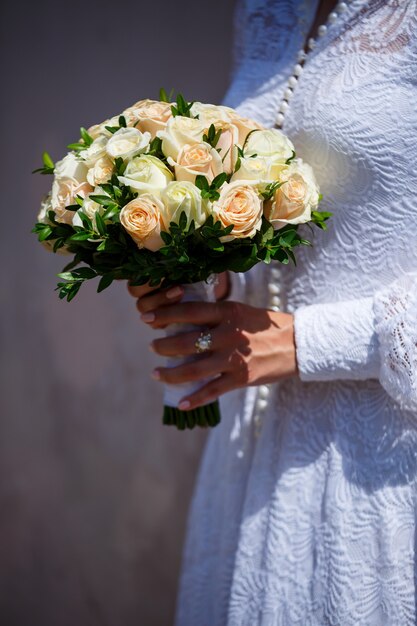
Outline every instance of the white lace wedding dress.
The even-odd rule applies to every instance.
[[[209,434],[191,510],[177,610],[177,626],[383,626],[415,625],[417,424],[417,1],[353,1],[308,57],[286,115],[283,130],[292,138],[297,150],[315,169],[324,197],[322,209],[334,212],[328,233],[315,232],[315,247],[299,249],[297,268],[282,268],[281,306],[295,315],[297,353],[301,377],[270,386],[270,390],[251,388],[230,393],[222,399],[223,423]],[[317,8],[317,0],[246,0],[237,4],[236,70],[225,102],[268,126],[273,125],[281,97]],[[268,306],[269,291],[277,291],[271,266],[259,266],[244,277],[235,275],[233,296],[259,306]]]

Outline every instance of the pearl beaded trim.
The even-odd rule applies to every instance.
[[[316,48],[317,42],[315,38],[309,38],[306,45],[307,50],[301,49],[297,55],[297,62],[294,67],[284,92],[284,97],[280,104],[276,120],[275,126],[281,128],[284,120],[284,116],[287,111],[299,78],[303,71],[303,67],[308,57],[309,52]],[[261,385],[258,388],[253,419],[254,429],[254,435],[257,439],[261,433],[263,418],[269,404],[268,400],[270,393],[270,385]],[[268,285],[270,310],[277,311],[281,309],[281,271],[278,265],[271,267],[271,281]],[[336,22],[340,14],[343,14],[347,9],[347,2],[339,2],[334,11],[329,14],[327,20],[327,24],[320,25],[317,30],[317,38],[321,38],[326,35],[330,26]]]
[[[330,26],[336,22],[339,16],[347,10],[348,6],[347,2],[339,2],[333,11],[328,15],[327,24],[320,25],[317,30],[317,38],[309,38],[306,45],[307,51],[305,49],[301,49],[297,55],[297,62],[294,67],[292,74],[289,79],[285,90],[283,99],[280,104],[275,122],[275,127],[280,128],[282,127],[284,121],[284,117],[289,107],[289,102],[293,94],[294,90],[303,71],[303,67],[308,57],[309,52],[315,49],[317,45],[317,39],[324,37],[327,33]]]

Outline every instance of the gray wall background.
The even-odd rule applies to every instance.
[[[2,72],[1,125],[1,277],[0,560],[0,626],[158,626],[172,623],[186,513],[203,444],[202,432],[178,433],[160,424],[161,395],[159,385],[150,380],[150,370],[156,361],[147,348],[151,335],[144,329],[124,285],[118,284],[99,296],[92,287],[84,289],[71,304],[60,302],[53,291],[64,259],[44,252],[30,233],[42,194],[47,191],[50,178],[29,175],[39,164],[43,149],[60,159],[68,142],[77,139],[80,124],[87,126],[116,113],[140,98],[157,97],[159,86],[181,90],[188,98],[219,103],[227,86],[230,68],[233,1],[227,0],[167,2],[93,0],[62,3],[43,0],[39,2],[7,2],[1,7],[1,68]]]

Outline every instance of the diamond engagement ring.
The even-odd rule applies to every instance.
[[[209,351],[212,345],[212,336],[210,332],[201,332],[200,336],[194,344],[196,349],[197,353],[201,353]]]

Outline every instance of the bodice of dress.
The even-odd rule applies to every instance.
[[[304,380],[355,379],[379,378],[390,394],[407,407],[417,408],[417,330],[414,322],[417,318],[417,72],[417,3],[412,0],[354,0],[310,53],[290,102],[282,129],[294,142],[298,154],[313,166],[324,198],[320,208],[333,212],[329,232],[315,232],[313,248],[298,249],[298,266],[282,272],[284,306],[295,314],[301,376]],[[237,5],[236,73],[225,102],[268,126],[273,125],[282,94],[317,9],[317,1],[246,0]],[[268,268],[257,268],[255,272],[268,274]]]

